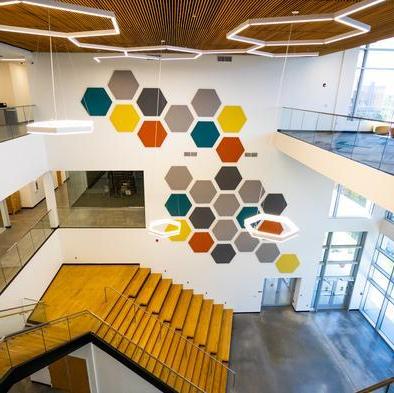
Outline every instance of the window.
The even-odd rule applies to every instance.
[[[394,38],[390,38],[360,48],[356,74],[350,111],[350,115],[390,121],[394,116]]]
[[[392,223],[394,223],[394,214],[392,212],[386,211],[386,216],[385,218]]]
[[[371,216],[373,208],[373,203],[364,197],[346,188],[341,185],[337,185],[334,190],[332,197],[330,211],[330,217],[340,218],[349,217],[364,217],[368,218]]]
[[[380,235],[375,251],[369,273],[362,303],[361,311],[367,319],[386,340],[390,345],[394,347],[394,241],[384,235]]]

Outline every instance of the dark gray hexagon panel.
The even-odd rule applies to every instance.
[[[221,264],[225,264],[230,263],[236,254],[235,250],[231,244],[217,244],[211,253],[211,255],[216,263]]]
[[[215,177],[215,180],[221,190],[235,190],[241,181],[242,177],[237,167],[230,166],[226,166],[221,168]]]
[[[216,195],[216,189],[212,182],[209,180],[199,180],[194,183],[190,190],[190,194],[193,200],[197,203],[210,203],[215,195]]]
[[[276,193],[271,193],[266,196],[266,197],[261,205],[265,213],[270,214],[279,215],[283,212],[287,205],[287,203],[283,195],[284,194]]]
[[[137,101],[137,103],[142,113],[146,116],[159,116],[163,111],[167,103],[167,101],[164,96],[160,89],[156,88],[144,88],[141,93]]]
[[[193,226],[197,229],[209,229],[215,219],[215,217],[212,211],[209,207],[196,207],[191,214],[189,218]]]
[[[221,102],[215,90],[213,89],[199,89],[195,95],[192,101],[192,105],[194,109],[198,116],[203,117],[210,117],[214,116],[221,104]]]
[[[218,221],[217,221],[212,230],[212,231],[214,235],[218,241],[231,241],[237,233],[238,229],[233,220],[231,219],[223,219]]]
[[[165,177],[165,179],[169,186],[171,190],[186,190],[192,180],[192,176],[186,166],[172,166]]]
[[[214,208],[219,216],[233,216],[236,212],[240,206],[239,202],[235,195],[233,194],[220,194],[214,203]]]
[[[108,84],[109,89],[115,98],[121,100],[131,100],[134,96],[139,86],[139,85],[133,73],[129,70],[115,70],[112,75]]]
[[[192,113],[186,105],[172,105],[169,109],[165,117],[165,121],[167,124],[171,132],[183,133],[188,131],[194,119]]]
[[[256,203],[260,202],[261,199],[265,192],[265,191],[261,182],[262,181],[256,180],[246,180],[240,188],[239,190],[239,194],[241,198],[241,200],[245,203]]]
[[[253,252],[257,246],[259,242],[259,240],[253,237],[247,232],[240,232],[238,236],[236,238],[234,243],[239,252]]]
[[[262,243],[258,248],[256,252],[257,259],[262,263],[271,263],[275,261],[280,254],[280,252],[276,244],[272,243]]]

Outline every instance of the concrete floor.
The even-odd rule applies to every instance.
[[[359,312],[331,311],[323,311],[316,313],[295,313],[291,307],[268,308],[260,314],[238,314],[234,315],[232,346],[230,365],[237,373],[235,391],[241,393],[353,393],[362,388],[394,375],[394,353],[373,329]]]
[[[52,388],[49,386],[44,385],[39,383],[35,383],[30,381],[29,378],[27,378],[15,384],[9,391],[9,393],[60,393],[64,392],[64,391],[57,389]]]

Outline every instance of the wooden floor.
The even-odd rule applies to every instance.
[[[184,289],[182,285],[142,267],[135,265],[63,265],[43,297],[46,305],[46,314],[49,320],[84,310],[90,310],[104,319],[106,324],[101,323],[88,315],[82,315],[69,322],[73,337],[88,331],[93,331],[111,345],[135,361],[179,392],[226,392],[228,373],[226,366],[229,362],[233,311],[204,298],[202,294],[196,294],[190,289]],[[12,342],[12,354],[15,359],[22,361],[42,350],[41,340],[32,334],[27,337],[16,337]],[[44,334],[50,346],[55,346],[67,339],[65,321],[48,327]],[[104,287],[116,288],[118,292],[108,289],[106,299],[104,295]],[[31,319],[41,318],[42,312],[37,311],[36,315],[32,315]],[[7,367],[3,359],[0,366]],[[0,361],[4,356],[0,350]]]

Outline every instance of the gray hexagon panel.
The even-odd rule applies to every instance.
[[[134,96],[139,86],[139,85],[133,73],[129,70],[115,70],[112,75],[108,84],[110,90],[114,97],[119,100],[131,100]]]
[[[194,109],[198,116],[203,117],[210,117],[214,116],[221,104],[221,102],[215,90],[213,89],[199,89],[195,95],[192,101],[192,105]]]
[[[276,193],[271,193],[266,196],[266,197],[261,205],[265,213],[269,214],[280,215],[285,209],[287,205],[287,203],[283,195],[284,194]]]
[[[157,88],[144,88],[141,93],[137,101],[139,107],[144,116],[159,116],[163,111],[167,103],[167,101],[164,96],[161,90]]]
[[[256,180],[246,180],[240,188],[239,193],[239,194],[241,198],[244,203],[258,203],[261,199],[265,192],[265,191],[261,182],[262,181]]]
[[[186,190],[192,180],[192,176],[187,167],[185,166],[172,166],[165,177],[165,179],[169,186],[171,190]]]
[[[235,190],[241,181],[242,177],[237,167],[227,166],[225,167],[221,167],[221,168],[215,177],[215,180],[221,190]]]
[[[262,263],[271,263],[275,261],[278,257],[280,254],[280,252],[276,244],[272,243],[262,243],[258,248],[256,252],[257,259]]]
[[[253,237],[247,232],[240,232],[238,236],[236,238],[234,243],[239,252],[253,252],[257,246],[259,242],[259,240]]]
[[[197,180],[193,185],[190,191],[190,194],[193,200],[197,203],[210,203],[215,195],[216,195],[216,189],[212,182],[209,180]]]
[[[192,114],[187,105],[172,105],[169,109],[165,117],[165,121],[167,124],[171,132],[183,133],[188,131],[194,119]]]
[[[237,233],[238,229],[233,220],[231,219],[223,219],[218,221],[217,221],[212,230],[212,231],[214,235],[218,241],[231,241]]]
[[[212,211],[209,207],[196,207],[191,214],[189,218],[193,226],[197,229],[209,229],[215,219],[215,217]]]
[[[235,250],[231,244],[217,244],[211,253],[211,255],[216,263],[221,264],[225,264],[230,263],[236,254]]]
[[[237,198],[234,194],[220,194],[214,203],[214,208],[219,216],[233,216],[236,212],[240,206],[239,202]]]

